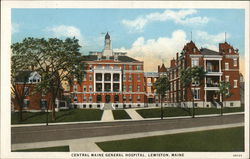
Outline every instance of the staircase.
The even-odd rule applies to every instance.
[[[112,110],[113,108],[112,107],[112,103],[105,103],[103,109],[104,110]]]

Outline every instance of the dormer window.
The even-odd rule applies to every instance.
[[[230,55],[232,53],[232,49],[230,47],[229,51]]]
[[[193,48],[193,52],[195,53],[196,52],[196,48]]]

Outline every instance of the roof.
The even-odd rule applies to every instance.
[[[123,62],[141,62],[131,57],[127,56],[118,56],[118,61]],[[83,61],[96,61],[98,56],[96,55],[86,55],[88,56],[83,56]],[[109,60],[113,60],[114,58],[114,56],[110,56],[109,59]],[[104,60],[106,59],[106,56],[102,56],[101,59]]]
[[[202,48],[201,50],[200,48],[201,54],[206,55],[220,55],[220,53],[206,48]]]
[[[105,36],[105,39],[110,39],[110,34],[109,36],[108,31]]]
[[[147,77],[159,77],[159,76],[158,72],[144,72],[144,76]]]
[[[167,72],[167,69],[163,63],[162,66],[158,66],[158,72]]]

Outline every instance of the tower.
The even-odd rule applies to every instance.
[[[112,56],[113,52],[112,54],[111,44],[110,35],[109,36],[108,31],[105,36],[105,41],[103,53],[104,56]]]

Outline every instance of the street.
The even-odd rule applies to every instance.
[[[70,139],[85,138],[102,136],[106,136],[144,132],[145,132],[176,129],[215,125],[220,125],[227,124],[244,122],[244,114],[238,115],[228,115],[212,117],[193,118],[181,119],[154,120],[134,121],[115,122],[99,123],[72,124],[62,125],[44,126],[22,127],[15,127],[11,128],[11,144],[21,143],[38,142],[44,141],[65,140]]]

